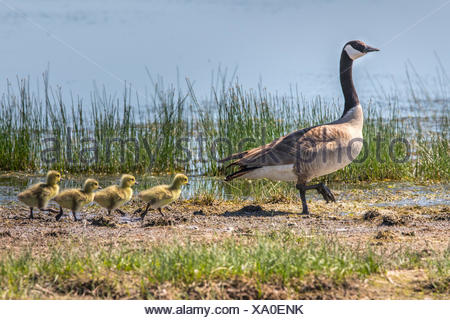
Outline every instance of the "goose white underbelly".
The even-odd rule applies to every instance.
[[[297,177],[293,170],[294,165],[292,163],[287,165],[283,165],[267,166],[255,169],[242,176],[242,178],[253,179],[260,179],[265,178],[276,181],[296,181]]]
[[[359,154],[363,146],[362,139],[353,141],[344,147],[321,150],[315,153],[311,158],[300,160],[298,162],[297,175],[294,171],[294,164],[266,166],[252,170],[241,176],[241,178],[254,179],[260,179],[265,178],[276,181],[297,181],[299,177],[301,177],[308,182],[314,178],[326,175],[341,169],[351,163]]]

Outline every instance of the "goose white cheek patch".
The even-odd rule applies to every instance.
[[[348,55],[352,60],[354,60],[364,55],[366,54],[360,51],[355,49],[349,44],[344,48],[344,49]]]

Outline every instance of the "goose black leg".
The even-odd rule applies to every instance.
[[[296,187],[299,190],[300,196],[302,203],[302,215],[308,215],[310,214],[308,208],[306,200],[306,190],[308,190],[306,185],[302,184],[297,184]]]
[[[33,213],[33,207],[30,207],[30,212],[29,219],[33,219],[34,218]]]
[[[335,202],[336,201],[334,196],[330,189],[323,183],[317,183],[319,184],[309,185],[310,186],[303,185],[304,190],[310,190],[314,189],[317,190],[318,193],[322,195],[324,199],[327,203],[331,201],[331,202]]]
[[[63,210],[61,206],[60,209],[59,214],[55,217],[57,222],[58,221],[59,221],[63,214]]]
[[[163,216],[161,217],[165,217],[165,216],[162,211],[161,208],[158,208],[159,213]]]
[[[332,202],[336,202],[335,196],[333,194],[329,188],[323,183],[319,183],[318,186],[317,191],[322,195],[324,199],[327,203],[331,201]]]
[[[73,214],[74,221],[79,221],[79,219],[78,219],[75,211],[72,211],[72,216]]]
[[[300,196],[302,203],[303,210],[302,214],[307,215],[309,214],[309,212],[306,201],[306,197],[305,195],[307,190],[311,190],[313,189],[317,190],[318,193],[322,195],[324,199],[327,203],[331,201],[335,203],[335,197],[329,188],[323,183],[319,183],[317,184],[308,186],[304,184],[297,184],[296,187],[299,190]]]

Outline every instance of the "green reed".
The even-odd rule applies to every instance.
[[[149,97],[134,96],[133,89],[127,85],[119,98],[110,96],[104,91],[95,91],[88,100],[71,96],[67,98],[60,88],[53,90],[44,75],[43,95],[31,92],[29,79],[18,79],[16,84],[9,83],[0,101],[0,170],[33,171],[51,168],[73,173],[89,172],[106,173],[132,172],[157,174],[184,171],[190,174],[211,175],[222,175],[229,172],[217,160],[235,152],[258,146],[300,128],[328,122],[338,118],[342,112],[341,103],[320,98],[306,99],[293,87],[287,95],[273,94],[261,86],[254,90],[248,90],[234,82],[212,86],[210,98],[198,99],[190,82],[187,91],[164,86],[162,81],[153,84],[153,91]],[[367,146],[353,164],[324,178],[330,181],[357,181],[395,179],[448,181],[449,177],[448,84],[444,71],[440,71],[437,76],[440,85],[430,91],[417,74],[406,73],[409,79],[406,102],[399,103],[399,97],[386,95],[362,102],[365,113],[364,137]],[[437,110],[435,116],[422,111],[432,109]],[[405,107],[410,117],[403,117]],[[422,120],[433,126],[423,126]],[[407,147],[400,139],[408,140]],[[408,147],[410,155],[405,158]]]

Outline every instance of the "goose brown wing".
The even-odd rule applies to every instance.
[[[302,137],[304,137],[306,133],[313,128],[306,128],[291,133],[285,136],[279,138],[265,145],[240,153],[235,154],[222,160],[223,162],[229,160],[238,159],[228,166],[239,166],[243,168],[247,168],[288,164],[293,164],[300,150],[301,146],[300,142]]]
[[[242,169],[248,170],[253,168],[257,168],[265,166],[270,166],[292,164],[302,160],[313,159],[316,155],[314,154],[325,148],[330,151],[339,148],[342,142],[350,140],[349,133],[336,125],[322,125],[297,131],[275,140],[268,144],[248,151],[239,159],[230,164],[230,166],[238,166]]]

